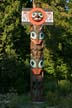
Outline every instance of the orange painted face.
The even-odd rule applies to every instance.
[[[31,39],[31,40],[34,44],[38,44],[38,45],[42,43],[44,38],[44,36],[43,32],[41,32],[38,34],[33,31],[32,31],[30,35]]]
[[[32,19],[37,22],[38,22],[42,21],[43,17],[43,14],[41,13],[42,12],[36,11],[32,13]]]
[[[38,75],[43,71],[42,67],[43,69],[43,60],[41,59],[42,60],[37,60],[31,59],[30,62],[30,64],[32,68],[32,72],[36,75],[36,74]]]

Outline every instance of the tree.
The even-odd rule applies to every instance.
[[[30,1],[26,0],[2,0],[4,1],[0,1],[0,42],[0,81],[5,87],[5,83],[7,87],[12,86],[20,92],[20,93],[24,91],[25,90],[26,92],[26,88],[30,86],[29,81],[29,76],[30,72],[29,67],[29,61],[30,55],[29,46],[30,42],[29,37],[29,27],[27,26],[22,26],[21,23],[21,12],[22,6],[27,7],[31,7],[31,5]],[[71,9],[72,4],[72,0],[68,3],[67,4],[65,0],[36,0],[39,1],[42,3],[43,8],[48,8],[54,11],[54,22],[53,26],[44,26],[45,38],[45,43],[44,56],[45,60],[44,61],[45,65],[44,69],[46,74],[46,78],[51,76],[57,79],[57,81],[63,79],[69,80],[72,81],[72,35],[72,24],[72,7]],[[68,5],[69,9],[70,10],[66,10],[65,6]],[[4,91],[6,90],[5,88]],[[25,88],[23,88],[24,86]]]
[[[72,2],[71,0],[68,4],[69,8],[69,10],[66,10],[65,8],[66,2],[61,0],[50,0],[52,1],[48,1],[49,5],[49,7],[53,10],[54,14],[54,24],[53,26],[49,26],[45,27],[46,39],[46,48],[47,52],[49,52],[47,56],[45,52],[45,64],[48,66],[44,69],[47,71],[48,69],[48,73],[53,74],[54,74],[55,77],[57,77],[57,79],[70,79],[70,81],[72,76],[71,67],[72,63],[71,62],[72,56],[71,52],[72,54],[72,46],[71,48],[72,40],[72,36],[71,38],[72,30],[71,24],[72,20],[71,14],[72,8],[71,9]],[[47,1],[46,2],[47,4]]]
[[[5,1],[1,2],[0,6],[1,10],[0,15],[1,16],[0,19],[0,71],[1,69],[0,78],[1,82],[3,86],[7,86],[6,85],[9,87],[12,86],[16,88],[19,92],[26,91],[27,85],[28,87],[29,76],[29,67],[27,63],[26,62],[29,58],[29,37],[27,33],[26,34],[25,26],[24,28],[21,24],[21,13],[22,5],[22,1],[17,0],[13,1],[15,0],[3,0]],[[4,93],[5,91],[7,89],[4,89]],[[24,43],[28,42],[27,43],[27,44]],[[25,80],[28,79],[27,81]],[[26,78],[27,76],[28,78]],[[24,85],[25,83],[25,87]]]

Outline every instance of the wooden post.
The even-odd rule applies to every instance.
[[[30,48],[31,50],[31,58],[30,63],[32,67],[31,70],[31,89],[32,101],[35,102],[43,102],[43,79],[44,75],[43,68],[43,55],[44,41],[44,34],[42,30],[42,25],[37,26],[35,25],[30,26],[32,27],[30,36],[31,38]],[[33,1],[33,8],[37,7],[35,8],[41,8],[41,4],[39,3],[35,3],[34,0]],[[33,65],[34,65],[36,64],[36,65],[34,68]]]
[[[22,14],[21,21],[22,19],[22,24],[31,24],[30,39],[31,40],[30,43],[31,57],[30,61],[31,71],[30,70],[31,76],[31,91],[32,101],[35,102],[43,102],[43,84],[44,72],[43,68],[44,66],[43,64],[44,60],[43,56],[44,42],[44,36],[43,29],[43,25],[52,25],[53,23],[53,12],[50,10],[46,10],[42,9],[41,4],[42,3],[36,2],[34,1],[36,0],[33,0],[33,6],[32,10],[31,8],[23,8],[22,10]]]
[[[32,5],[33,3],[33,8],[35,8],[36,7],[35,2],[35,0],[33,0]]]

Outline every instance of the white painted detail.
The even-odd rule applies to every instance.
[[[29,15],[29,11],[22,11],[22,17],[21,15],[22,20],[21,18],[22,22],[30,22],[28,15]]]
[[[37,36],[35,32],[33,30],[30,35],[30,38],[35,39],[37,38]]]
[[[30,23],[29,16],[30,11],[28,10],[22,10],[21,17],[22,24],[23,23]],[[46,20],[45,21],[45,25],[50,25],[50,22],[52,25],[53,21],[53,11],[45,11],[47,16]],[[33,19],[37,14],[35,11],[32,15]],[[38,13],[41,19],[42,17],[44,16],[40,13]],[[37,20],[36,18],[35,20]]]
[[[44,38],[44,33],[42,32],[40,32],[39,37],[39,39],[43,40]]]
[[[50,12],[46,11],[47,18],[45,22],[49,22],[50,23],[51,22],[52,24],[53,20],[53,12],[51,11],[52,12],[48,11]]]
[[[36,68],[36,61],[32,59],[31,58],[30,63],[31,67]]]
[[[41,68],[44,66],[43,61],[44,60],[40,60],[38,64],[38,67]]]

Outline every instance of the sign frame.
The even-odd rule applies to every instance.
[[[30,22],[29,15],[30,11],[34,8],[22,8],[21,17],[22,26],[23,25],[28,24],[29,25],[33,24]],[[52,10],[44,9],[43,9],[45,12],[47,16],[47,17],[44,23],[40,25],[53,25],[53,11]],[[23,19],[26,18],[25,20]],[[42,9],[42,8],[41,7],[41,9]]]

